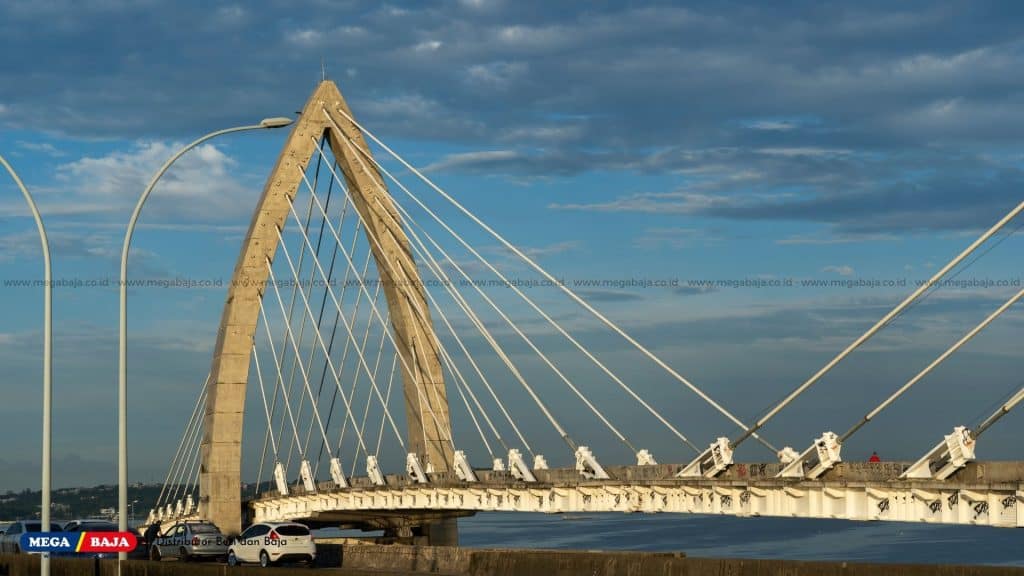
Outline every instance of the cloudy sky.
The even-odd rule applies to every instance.
[[[511,240],[566,280],[677,280],[672,286],[580,288],[584,296],[742,418],[753,419],[812,373],[1022,198],[1022,13],[1017,3],[888,3],[600,2],[566,3],[496,0],[390,3],[315,0],[250,2],[0,1],[0,150],[35,192],[50,233],[57,279],[102,281],[116,275],[123,225],[152,172],[181,145],[208,131],[298,111],[324,72],[340,86],[358,119]],[[947,286],[904,315],[764,429],[775,444],[803,447],[826,428],[841,432],[1019,289],[1018,234],[994,241],[957,279],[999,284]],[[145,209],[132,253],[133,278],[228,279],[264,180],[285,139],[284,131],[230,135],[192,152],[170,171]],[[140,288],[131,290],[131,478],[161,480],[209,363],[225,289]],[[55,454],[58,486],[114,481],[117,286],[58,286],[55,296]],[[16,188],[0,177],[0,367],[0,416],[9,440],[0,456],[0,489],[38,485],[41,294],[8,282],[41,277],[37,237]],[[974,424],[1020,384],[1019,312],[1012,311],[846,445],[846,457],[916,458],[956,424]],[[651,391],[698,445],[737,431],[689,394]],[[983,458],[1019,458],[1020,418],[1012,415],[990,432],[978,450]],[[684,461],[690,453],[640,421],[637,440],[665,461]],[[695,285],[696,280],[793,281],[791,286],[741,287]],[[637,381],[660,382],[657,371],[640,362],[622,367]],[[610,357],[617,359],[621,343],[596,339]],[[607,460],[626,463],[629,454],[607,445]],[[848,281],[849,287],[808,287],[806,281]],[[752,445],[740,455],[753,460],[769,457]],[[580,422],[573,435],[586,441],[591,425]],[[582,312],[564,305],[563,318]],[[565,466],[567,453],[548,458]]]

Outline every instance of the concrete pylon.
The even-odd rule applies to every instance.
[[[425,293],[406,236],[398,222],[398,213],[373,163],[361,131],[338,110],[353,117],[335,83],[326,80],[319,85],[303,109],[269,177],[251,223],[230,284],[213,357],[201,449],[199,515],[216,523],[227,534],[238,534],[241,528],[241,449],[246,391],[253,344],[259,316],[259,306],[268,278],[267,259],[274,259],[279,239],[277,229],[284,226],[304,172],[316,150],[316,144],[326,133],[335,157],[344,174],[351,199],[362,218],[386,297],[401,366],[408,427],[408,449],[418,454],[425,467],[429,465],[436,473],[453,470],[453,453],[447,396]]]

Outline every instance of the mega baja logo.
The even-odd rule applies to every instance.
[[[21,536],[20,542],[22,551],[33,553],[52,553],[56,552],[87,553],[107,553],[130,552],[136,548],[137,544],[136,536],[130,532],[51,532],[49,533],[26,533]]]

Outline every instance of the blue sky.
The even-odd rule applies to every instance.
[[[1014,3],[786,3],[566,3],[495,0],[403,3],[299,1],[244,2],[19,1],[0,2],[0,149],[35,193],[50,231],[57,279],[104,279],[116,275],[121,236],[131,207],[153,171],[180,145],[211,130],[298,111],[325,71],[338,84],[358,119],[560,278],[575,279],[681,279],[679,287],[581,289],[587,298],[742,418],[752,419],[817,369],[911,290],[897,287],[807,288],[799,280],[923,280],[1021,199],[1021,9]],[[283,130],[227,136],[186,156],[163,180],[143,215],[132,253],[133,278],[228,279],[262,185],[285,138]],[[959,277],[1010,281],[1014,286],[944,288],[894,324],[765,428],[773,442],[803,447],[825,428],[841,432],[1019,288],[1016,234],[1003,241]],[[209,363],[225,289],[216,288],[131,290],[132,480],[160,480]],[[55,297],[56,485],[114,481],[117,291],[111,287],[58,287]],[[955,424],[969,424],[1018,385],[1020,313],[1012,311],[845,447],[853,460],[877,450],[886,457],[910,459],[925,451]],[[41,296],[37,290],[5,286],[0,327],[0,417],[12,441],[0,456],[0,489],[37,484]],[[736,430],[682,391],[670,390],[651,367],[625,355],[619,342],[595,335],[594,344],[644,382],[700,445]],[[0,278],[39,278],[38,241],[13,183],[0,177]],[[1012,416],[991,431],[978,450],[983,458],[1015,458],[1021,419]],[[687,280],[796,279],[794,288],[697,288]],[[635,428],[663,461],[681,461],[689,456],[639,419]],[[588,329],[579,310],[554,302],[556,310]],[[607,448],[608,460],[625,462],[629,455]],[[586,439],[593,424],[579,421],[576,435]],[[752,446],[741,457],[766,458]]]

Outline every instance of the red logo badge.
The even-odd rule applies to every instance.
[[[130,552],[136,548],[137,544],[137,537],[131,532],[83,532],[76,551],[81,552],[113,553],[124,552]]]

